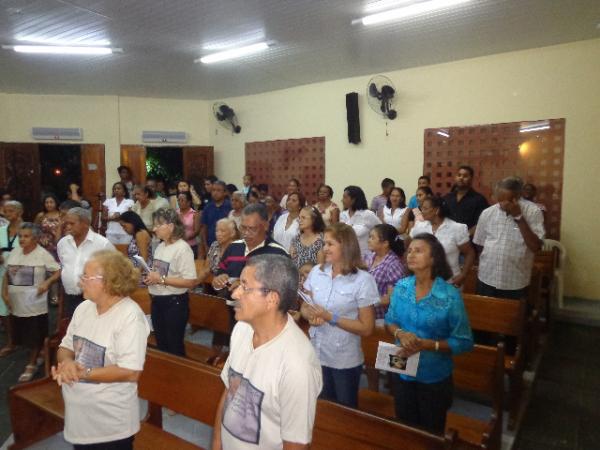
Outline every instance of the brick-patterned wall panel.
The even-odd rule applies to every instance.
[[[525,183],[533,183],[537,188],[536,202],[546,205],[546,234],[548,238],[559,239],[563,180],[565,119],[554,119],[535,122],[519,122],[473,126],[426,129],[424,133],[424,164],[423,173],[431,176],[434,192],[442,194],[449,192],[453,185],[457,167],[464,164],[472,166],[475,171],[474,188],[483,194],[493,203],[493,188],[498,181],[507,176],[515,175],[521,177]],[[526,132],[522,132],[538,123],[540,130]]]
[[[302,192],[310,203],[316,202],[316,188],[325,181],[325,137],[307,138],[245,143],[245,152],[246,172],[254,175],[255,184],[265,183],[269,185],[269,193],[278,201],[285,194],[289,178],[296,178],[300,181]]]

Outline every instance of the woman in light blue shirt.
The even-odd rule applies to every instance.
[[[358,403],[358,387],[364,359],[361,347],[361,336],[367,336],[372,333],[375,322],[374,304],[379,303],[379,294],[375,280],[372,275],[365,271],[357,238],[352,227],[343,223],[337,223],[326,228],[324,236],[324,247],[325,263],[314,267],[309,274],[303,287],[312,298],[313,304],[303,303],[301,310],[302,314],[309,322],[311,326],[309,334],[321,363],[323,374],[323,387],[321,398],[356,408]]]
[[[445,427],[446,413],[452,403],[453,388],[452,381],[452,356],[472,350],[473,342],[471,330],[460,292],[457,288],[446,282],[452,274],[445,255],[444,248],[432,234],[421,234],[414,237],[407,251],[407,265],[413,275],[402,279],[397,283],[392,294],[391,303],[385,318],[386,330],[394,336],[401,347],[398,354],[406,357],[421,351],[416,377],[402,375],[395,377],[393,386],[396,415],[401,421],[442,435]]]

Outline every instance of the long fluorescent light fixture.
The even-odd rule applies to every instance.
[[[269,43],[264,42],[259,43],[237,48],[216,53],[199,58],[194,61],[196,63],[200,62],[205,64],[209,64],[223,61],[237,58],[249,55],[263,51],[269,48]]]
[[[366,16],[361,19],[362,24],[366,26],[378,24],[384,22],[392,21],[410,17],[454,6],[470,1],[472,0],[432,0],[413,4],[399,8],[386,11]]]
[[[2,49],[11,49],[16,52],[23,53],[50,54],[81,55],[107,55],[116,52],[122,52],[122,49],[107,47],[75,46],[56,46],[24,45],[3,45]]]
[[[540,122],[521,125],[519,132],[523,133],[538,131],[541,131],[550,129],[550,125],[548,121],[544,121]]]

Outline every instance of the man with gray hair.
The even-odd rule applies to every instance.
[[[522,181],[517,177],[507,177],[498,184],[496,195],[498,203],[484,210],[479,217],[473,241],[477,245],[483,247],[479,262],[477,293],[481,295],[504,298],[520,299],[524,296],[525,288],[529,285],[535,252],[540,250],[544,236],[543,216],[538,206],[521,197]]]
[[[64,316],[70,318],[78,305],[83,301],[82,292],[78,282],[83,270],[85,264],[92,254],[101,250],[115,250],[114,246],[103,236],[96,233],[90,228],[91,218],[91,211],[80,207],[70,208],[63,220],[67,234],[57,243],[57,252],[62,268],[61,277],[65,295],[63,309]]]
[[[221,377],[226,387],[217,410],[213,434],[213,449],[307,449],[311,441],[316,409],[317,398],[322,388],[322,376],[320,364],[309,340],[288,313],[297,300],[298,272],[290,258],[279,255],[261,255],[250,258],[242,272],[239,284],[232,294],[236,301],[235,316],[238,321],[231,335],[230,354],[221,373]]]

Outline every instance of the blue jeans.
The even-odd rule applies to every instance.
[[[362,371],[362,364],[353,368],[345,369],[338,369],[322,366],[323,383],[323,387],[320,398],[338,403],[349,407],[358,408],[358,394],[360,378]]]
[[[162,351],[180,356],[185,356],[184,335],[189,316],[189,296],[186,294],[162,296],[152,296],[151,313],[152,324],[157,342],[158,349]]]

